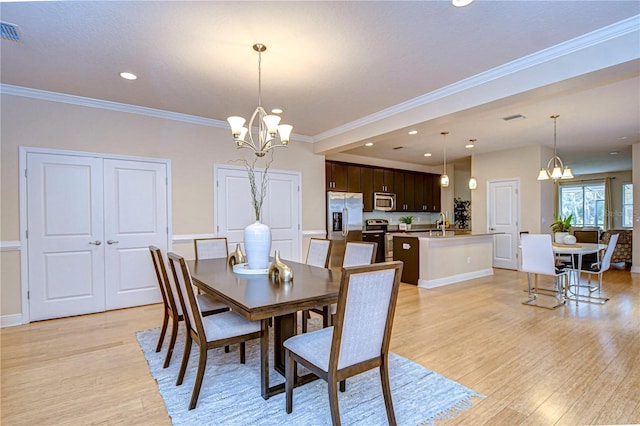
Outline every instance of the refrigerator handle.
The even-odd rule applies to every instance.
[[[345,208],[343,208],[343,213],[342,232],[342,236],[345,237],[348,235],[348,225],[349,221],[348,214],[348,210],[345,206]]]

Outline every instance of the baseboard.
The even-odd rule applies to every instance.
[[[489,268],[476,271],[460,274],[442,278],[430,280],[419,279],[418,286],[422,288],[433,288],[456,283],[482,277],[489,276],[494,274],[493,268]]]
[[[640,273],[640,266],[632,266],[630,271],[633,273]]]
[[[10,315],[6,315],[0,316],[0,328],[21,325],[23,324],[22,318],[22,314],[12,314]]]

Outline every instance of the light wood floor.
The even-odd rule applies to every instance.
[[[571,303],[554,311],[525,306],[519,303],[525,299],[526,275],[514,271],[496,270],[495,276],[430,290],[402,284],[398,303],[391,350],[488,396],[446,424],[539,425],[619,424],[640,423],[640,275],[614,269],[605,274],[604,291],[611,299],[605,306]],[[42,322],[1,329],[1,425],[108,424],[162,425],[171,423],[135,336],[135,331],[158,327],[161,319],[160,305],[156,305]]]

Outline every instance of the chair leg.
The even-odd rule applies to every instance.
[[[293,396],[294,379],[295,361],[291,357],[289,349],[285,348],[285,375],[286,409],[286,413],[289,414],[292,412]]]
[[[386,411],[389,425],[394,426],[397,424],[395,417],[392,400],[390,381],[389,378],[388,359],[386,356],[380,368],[380,371],[382,388]]]
[[[172,355],[177,337],[179,323],[177,319],[173,318],[172,324],[172,328],[170,341],[164,363],[163,368],[167,368],[169,366]]]
[[[308,310],[303,310],[302,313],[302,333],[307,333],[307,328],[308,324],[307,324],[309,317],[310,319],[310,314]]]
[[[329,307],[328,305],[323,307],[323,315],[322,313],[323,319],[323,328],[326,328],[332,325],[331,323],[331,319],[330,306]]]
[[[340,419],[339,412],[339,408],[337,396],[337,384],[334,377],[329,377],[328,382],[328,393],[329,401],[332,423],[334,426],[338,426],[341,424]]]
[[[190,334],[187,329],[187,333],[182,361],[176,383],[176,387],[182,384],[186,370],[190,354],[192,343],[192,339]]]
[[[167,310],[165,307],[164,311],[164,315],[163,322],[157,345],[155,352],[160,352],[163,342],[167,328],[169,315],[168,316]]]
[[[206,343],[199,346],[199,357],[196,377],[189,407],[189,411],[196,407],[203,379],[207,361],[207,352]]]
[[[245,364],[246,360],[246,347],[245,342],[241,342],[240,345],[240,362],[241,364]]]

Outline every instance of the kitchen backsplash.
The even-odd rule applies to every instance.
[[[439,216],[439,213],[422,213],[392,212],[375,211],[373,212],[363,212],[363,221],[370,219],[388,219],[390,225],[398,225],[400,222],[398,218],[411,215],[415,218],[413,223],[416,225],[434,225]],[[451,213],[449,213],[449,214],[451,218]]]

